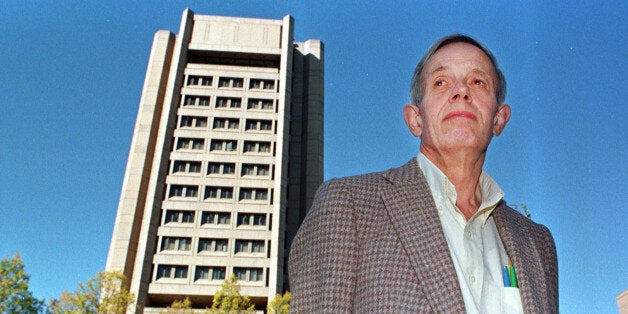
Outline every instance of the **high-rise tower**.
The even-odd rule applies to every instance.
[[[135,293],[139,307],[147,314],[188,296],[197,307],[211,306],[212,297],[227,277],[234,273],[245,293],[262,309],[273,296],[287,289],[287,261],[289,245],[323,177],[323,44],[316,39],[298,43],[293,41],[293,20],[289,15],[280,20],[239,18],[198,15],[185,9],[178,36],[166,31],[158,31],[154,38],[122,188],[106,269],[122,271],[129,279],[130,291]]]

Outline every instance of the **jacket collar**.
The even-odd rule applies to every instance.
[[[417,159],[413,158],[401,168],[395,168],[383,173],[386,182],[380,186],[379,190],[391,222],[399,238],[411,261],[417,277],[423,284],[424,293],[435,312],[464,312],[465,308],[463,299],[454,266],[435,205],[428,184],[418,166]]]

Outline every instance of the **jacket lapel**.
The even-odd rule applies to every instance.
[[[525,235],[532,233],[524,231],[525,225],[522,219],[529,219],[517,214],[514,210],[509,210],[506,205],[502,203],[493,211],[493,217],[499,234],[505,249],[516,270],[520,294],[521,295],[524,312],[530,313],[545,312],[549,309],[544,308],[542,300],[547,299],[548,296],[542,294],[546,291],[543,278],[539,276],[542,261],[539,251],[536,248],[534,239]]]
[[[419,279],[431,306],[435,312],[464,312],[465,308],[463,299],[454,266],[442,228],[438,214],[429,187],[418,166],[417,160],[415,158],[400,168],[392,169],[383,174],[387,181],[380,188],[380,193],[384,203],[391,222],[401,242],[413,265],[414,271]]]

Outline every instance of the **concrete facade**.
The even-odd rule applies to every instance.
[[[616,300],[618,305],[618,309],[620,314],[628,314],[628,290],[623,291],[623,292],[616,296]]]
[[[122,271],[128,278],[130,291],[135,294],[140,311],[151,312],[189,296],[195,308],[211,306],[212,297],[226,278],[235,273],[242,288],[241,292],[249,296],[260,311],[277,294],[288,290],[287,267],[288,248],[323,178],[324,47],[318,39],[296,44],[293,40],[294,21],[289,15],[280,20],[253,19],[197,15],[185,9],[178,35],[158,30],[154,38],[122,188],[106,269]]]

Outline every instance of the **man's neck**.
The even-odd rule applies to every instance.
[[[421,146],[420,150],[436,167],[440,169],[453,185],[455,188],[457,196],[456,205],[464,215],[467,220],[471,218],[478,210],[482,202],[482,197],[479,185],[479,179],[481,174],[485,156],[485,151],[478,154],[472,154],[461,152],[454,154],[443,154],[426,148]]]

